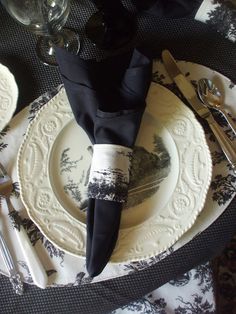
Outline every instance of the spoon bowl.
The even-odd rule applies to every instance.
[[[222,96],[218,88],[210,79],[203,78],[198,81],[198,94],[203,103],[207,104],[208,107],[211,107],[217,110],[217,109],[221,108],[222,100]]]
[[[216,110],[222,114],[235,134],[236,134],[236,126],[234,121],[233,120],[225,110],[224,107],[222,96],[220,91],[216,85],[212,80],[206,78],[202,78],[198,81],[197,88],[198,96],[205,106]]]

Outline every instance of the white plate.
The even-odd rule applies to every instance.
[[[175,243],[194,223],[198,215],[203,208],[211,179],[212,167],[210,154],[202,127],[195,118],[191,110],[186,107],[173,93],[158,84],[152,83],[147,99],[147,106],[136,142],[134,186],[131,190],[127,208],[123,210],[121,226],[116,247],[111,258],[113,262],[136,261],[159,254]],[[84,212],[81,205],[86,198],[86,179],[90,164],[89,141],[83,130],[73,122],[73,118],[64,89],[41,109],[29,127],[18,156],[18,171],[22,200],[27,209],[29,215],[47,238],[58,247],[75,256],[85,256],[86,230]],[[143,172],[142,179],[136,177],[140,172],[140,167]],[[79,202],[71,200],[71,191],[74,196]]]
[[[6,66],[0,64],[0,131],[4,129],[4,127],[8,124],[12,117],[16,109],[17,102],[18,96],[18,88],[13,75]]]
[[[123,210],[120,229],[132,227],[141,223],[150,218],[167,203],[175,188],[178,179],[179,169],[179,161],[178,152],[174,141],[167,129],[160,124],[152,115],[146,113],[143,118],[142,123],[135,147],[133,157],[134,162],[132,171],[128,201]],[[45,173],[49,178],[50,184],[53,192],[56,198],[63,208],[73,217],[86,224],[87,186],[90,167],[92,146],[86,134],[76,123],[73,118],[61,128],[50,148],[48,168]],[[160,156],[162,153],[162,162],[157,155],[153,154],[155,148],[153,143],[154,139],[152,135],[160,137],[156,139],[156,145],[161,144],[169,150],[159,151]],[[49,187],[48,181],[45,181],[45,186]],[[170,161],[175,166],[171,168]],[[164,168],[160,168],[162,163]]]

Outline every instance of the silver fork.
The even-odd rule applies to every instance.
[[[25,259],[31,275],[33,280],[36,285],[42,288],[46,288],[48,279],[47,275],[43,266],[33,247],[27,234],[22,224],[21,218],[18,212],[14,208],[10,200],[10,197],[13,190],[13,183],[11,178],[2,164],[0,162],[0,196],[4,197],[9,211],[9,215],[14,230]]]
[[[17,270],[13,259],[9,249],[7,245],[6,241],[3,236],[0,230],[0,251],[1,251],[4,262],[9,273],[9,278],[14,290],[17,294],[22,295],[24,290],[23,285],[20,274],[19,274]]]

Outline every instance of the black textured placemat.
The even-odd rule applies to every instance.
[[[236,204],[235,199],[224,213],[206,230],[185,246],[148,269],[120,278],[78,287],[52,288],[41,290],[34,286],[27,286],[23,296],[16,296],[13,291],[8,279],[0,274],[0,313],[86,313],[91,314],[106,313],[132,301],[155,289],[178,275],[187,271],[197,265],[210,259],[220,252],[235,232],[236,227]],[[215,32],[215,30],[204,24],[190,19],[168,20],[139,15],[138,20],[138,31],[134,44],[143,45],[158,58],[164,48],[169,48],[176,58],[199,63],[211,67],[236,81],[236,45],[225,39]],[[61,83],[60,77],[57,69],[42,65],[36,56],[35,51],[36,38],[10,18],[0,4],[0,62],[8,66],[15,76],[20,92],[18,104],[18,111],[44,92]],[[82,43],[81,55],[85,58],[97,57],[102,58],[107,56],[91,44],[84,36],[84,24],[94,10],[92,3],[85,0],[72,1],[72,10],[66,26],[72,27],[80,34]],[[128,9],[135,13],[134,8],[127,2]]]

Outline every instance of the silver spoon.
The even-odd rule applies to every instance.
[[[236,134],[236,126],[234,121],[233,120],[224,109],[223,107],[222,100],[222,96],[218,88],[217,87],[210,79],[203,78],[198,81],[198,84],[197,89],[199,97],[201,100],[207,107],[212,108],[216,110],[222,114],[235,134]]]

